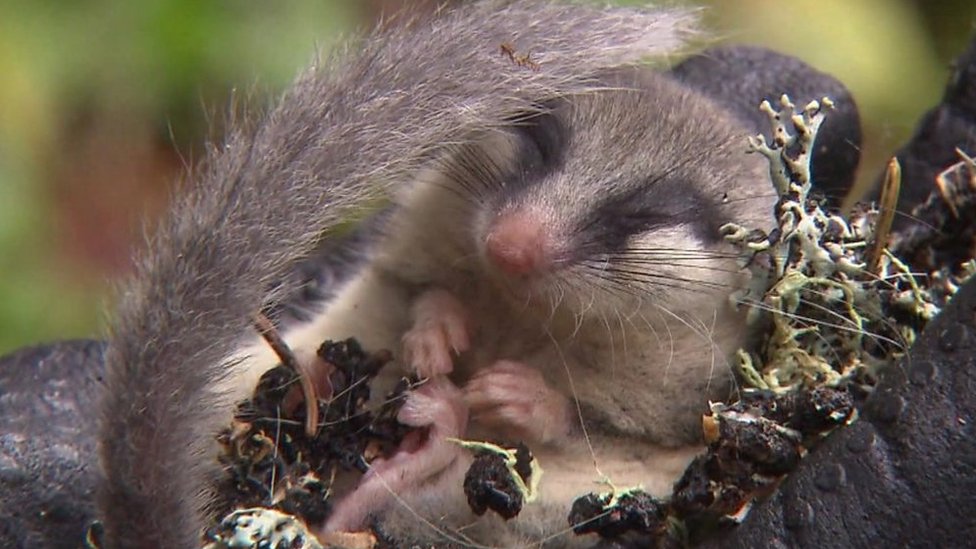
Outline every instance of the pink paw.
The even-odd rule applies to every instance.
[[[549,387],[539,371],[516,361],[500,360],[490,367],[479,371],[465,387],[465,400],[470,408],[473,422],[498,431],[504,436],[530,443],[548,443],[573,433],[576,422],[569,399],[557,391]]]
[[[431,435],[436,434],[442,437],[461,437],[464,433],[468,418],[468,410],[462,396],[462,392],[447,377],[439,376],[430,379],[425,383],[409,393],[397,416],[398,422],[415,427],[429,427]]]
[[[406,499],[420,490],[439,490],[438,486],[429,486],[433,478],[442,476],[460,485],[467,454],[456,444],[445,439],[463,437],[469,416],[460,390],[443,376],[432,379],[409,394],[398,416],[398,420],[407,425],[428,428],[409,433],[403,440],[395,453],[390,458],[374,460],[354,491],[345,496],[333,510],[324,527],[325,532],[356,531],[363,527],[370,516],[382,513],[395,499],[394,494]],[[453,466],[457,469],[457,478],[442,473]]]
[[[453,356],[468,350],[470,345],[467,315],[462,304],[452,295],[444,290],[435,289],[427,291],[419,296],[412,306],[413,327],[402,337],[404,363],[422,378],[448,374],[453,370]]]

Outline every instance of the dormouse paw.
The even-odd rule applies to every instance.
[[[399,422],[410,426],[421,427],[426,426],[435,431],[442,437],[459,437],[463,435],[468,419],[468,410],[463,398],[462,392],[447,377],[438,376],[430,379],[422,385],[409,393],[398,414],[397,418]]]
[[[469,407],[473,422],[497,431],[503,436],[528,443],[549,443],[573,434],[576,422],[570,400],[564,395],[548,386],[540,372],[519,362],[507,360],[501,360],[475,374],[464,389],[465,401]]]
[[[334,509],[323,528],[325,532],[356,531],[363,527],[370,516],[377,516],[396,500],[392,494],[399,494],[402,499],[406,500],[424,490],[438,490],[437,481],[451,482],[460,485],[468,458],[467,452],[447,438],[463,438],[469,415],[461,391],[442,375],[430,380],[409,394],[398,415],[398,420],[407,425],[427,428],[407,434],[392,457],[375,459],[354,491],[345,496]],[[449,469],[457,474],[445,474]]]
[[[436,289],[426,291],[417,298],[412,307],[413,326],[402,338],[404,363],[421,377],[429,377],[448,374],[453,370],[453,356],[469,349],[470,344],[468,318],[463,305],[451,294],[445,290]]]

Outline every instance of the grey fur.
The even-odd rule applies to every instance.
[[[123,285],[107,352],[106,385],[101,407],[100,458],[107,478],[99,499],[109,547],[193,547],[203,526],[207,484],[216,472],[210,456],[214,430],[229,417],[230,401],[210,389],[229,371],[219,365],[248,337],[248,315],[274,299],[267,289],[315,246],[322,234],[337,222],[380,197],[443,144],[462,140],[474,129],[492,128],[511,115],[533,109],[538,100],[588,90],[595,71],[675,50],[695,27],[694,13],[683,10],[656,11],[552,4],[542,1],[480,3],[442,14],[432,22],[410,21],[401,26],[387,25],[305,72],[275,108],[252,124],[238,126],[192,177],[194,184],[175,203],[170,217],[154,232],[131,280]],[[498,54],[500,43],[509,41],[520,51],[529,51],[542,70],[529,70]]]
[[[621,487],[641,482],[656,495],[665,492],[701,441],[701,417],[709,401],[729,398],[732,378],[725,358],[744,340],[741,317],[728,304],[728,295],[742,280],[733,254],[715,235],[724,220],[759,227],[768,226],[775,195],[765,182],[763,160],[745,154],[744,129],[713,102],[662,74],[645,69],[622,69],[598,75],[607,90],[568,95],[549,103],[544,115],[450,150],[399,205],[380,251],[359,280],[353,313],[344,307],[326,308],[315,325],[290,339],[294,346],[357,333],[351,326],[368,317],[370,326],[392,325],[391,337],[375,344],[394,349],[412,321],[389,304],[405,304],[429,287],[446,290],[458,298],[477,322],[477,344],[456,358],[450,378],[463,387],[498,361],[517,360],[540,372],[547,385],[572,401],[571,415],[587,429],[586,441],[579,431],[527,441],[546,470],[541,497],[508,522],[471,516],[459,491],[460,479],[447,468],[434,484],[410,486],[394,504],[373,503],[383,529],[423,544],[485,544],[498,547],[531,547],[547,541],[561,548],[591,543],[567,533],[566,516],[573,499],[596,488],[596,465]],[[481,249],[489,223],[510,209],[530,211],[558,244],[558,267],[524,280],[498,275]],[[473,422],[466,438],[510,441],[517,435]],[[525,422],[545,422],[543,414],[524,411]],[[527,133],[538,150],[523,144]]]

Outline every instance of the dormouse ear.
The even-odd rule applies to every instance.
[[[840,205],[851,188],[860,157],[861,127],[857,107],[848,89],[834,77],[819,71],[797,58],[754,46],[730,45],[711,48],[687,59],[672,69],[671,74],[681,82],[703,93],[727,108],[746,125],[751,134],[762,133],[768,135],[769,124],[766,115],[759,111],[758,106],[764,99],[776,106],[781,95],[785,93],[799,106],[826,96],[835,102],[835,109],[829,113],[817,135],[812,165],[813,185],[835,205]]]

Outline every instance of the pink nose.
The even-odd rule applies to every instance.
[[[544,228],[538,217],[526,212],[513,212],[500,215],[491,225],[486,238],[486,250],[488,258],[494,265],[507,274],[515,276],[522,276],[538,272],[546,268],[550,262],[549,239]]]

